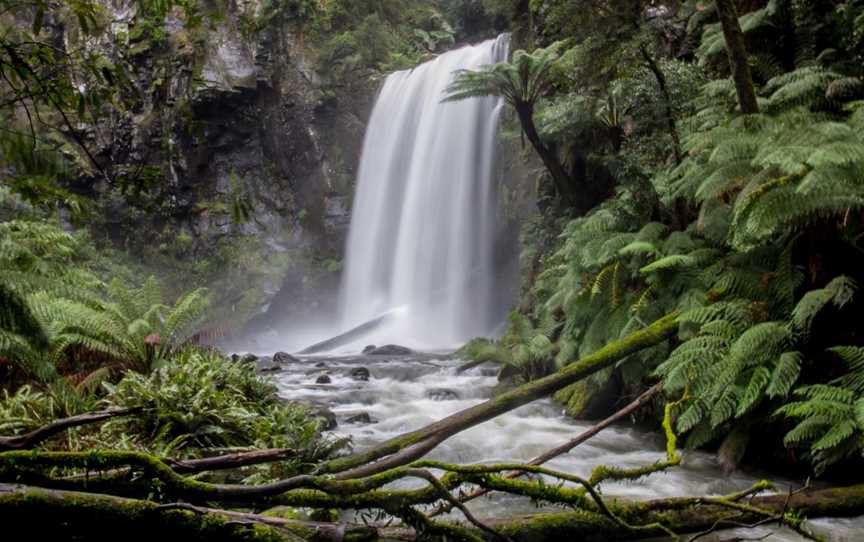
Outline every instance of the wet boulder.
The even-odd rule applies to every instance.
[[[414,351],[406,347],[394,344],[390,344],[374,348],[367,352],[364,348],[364,354],[375,356],[405,356],[414,354]]]
[[[285,352],[276,352],[273,356],[273,361],[280,364],[286,364],[295,363],[299,362],[299,359]]]
[[[355,415],[351,416],[346,419],[346,423],[353,424],[368,424],[377,423],[377,420],[373,419],[367,412],[362,412]]]
[[[329,375],[323,374],[325,375],[321,375],[315,380],[316,384],[329,384],[333,381]]]
[[[425,396],[426,398],[431,399],[435,401],[442,401],[459,400],[460,398],[459,394],[455,391],[450,389],[442,388],[434,388],[426,391]]]
[[[236,354],[232,355],[232,360],[237,361],[244,363],[249,363],[249,364],[257,362],[258,356],[251,353],[246,353],[248,354],[240,355]]]
[[[373,352],[377,348],[376,345],[367,345],[362,351],[363,354],[367,355]]]
[[[255,360],[256,369],[259,373],[263,373],[278,372],[282,371],[281,365],[275,362],[274,362],[273,358],[266,357],[262,357]]]
[[[370,373],[368,369],[364,367],[356,367],[358,368],[351,369],[349,373],[349,377],[357,381],[368,381],[370,378]]]

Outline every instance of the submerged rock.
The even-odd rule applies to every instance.
[[[368,346],[363,352],[364,354],[378,356],[388,355],[397,356],[411,355],[415,352],[407,347],[391,344],[379,347],[374,347],[367,352]]]
[[[275,353],[273,357],[274,362],[278,363],[283,364],[295,363],[300,361],[299,359],[287,353],[279,351]]]
[[[299,401],[289,400],[285,403],[301,406],[309,411],[309,415],[312,419],[317,420],[320,425],[322,431],[331,431],[336,428],[339,424],[336,420],[336,414],[331,410],[325,406],[319,403],[314,403],[310,401]]]
[[[377,420],[373,419],[367,412],[362,412],[346,419],[346,423],[353,424],[368,424],[377,423]]]
[[[324,374],[326,375],[320,375],[316,380],[316,384],[330,384],[332,381],[329,375]]]
[[[455,391],[450,389],[442,388],[438,388],[434,389],[430,389],[426,391],[425,396],[430,399],[437,401],[459,400],[460,398],[459,394]]]
[[[349,373],[349,377],[355,380],[360,381],[368,381],[370,378],[370,372],[367,368],[363,367],[353,368]]]
[[[255,361],[256,366],[256,370],[261,373],[272,372],[278,372],[282,371],[281,365],[277,363],[271,358],[263,357],[259,358]]]

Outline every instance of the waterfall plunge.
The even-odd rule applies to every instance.
[[[341,293],[342,327],[348,329],[390,311],[395,311],[389,325],[369,338],[429,348],[451,346],[476,336],[489,335],[501,318],[496,310],[493,254],[496,235],[496,201],[493,183],[497,131],[502,104],[499,98],[472,99],[454,103],[440,103],[456,69],[473,69],[507,60],[508,36],[501,36],[497,39],[452,51],[409,71],[396,72],[388,77],[377,100],[365,136],[347,246],[345,273]]]

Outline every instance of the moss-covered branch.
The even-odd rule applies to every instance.
[[[134,408],[114,409],[87,413],[55,420],[26,434],[14,436],[0,436],[0,451],[7,450],[22,450],[34,447],[55,435],[69,428],[98,423],[114,417],[130,415],[140,411],[140,408]]]

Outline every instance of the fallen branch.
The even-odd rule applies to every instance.
[[[615,423],[631,415],[662,390],[662,383],[658,383],[647,390],[632,402],[609,417],[580,434],[576,437],[557,447],[549,450],[529,461],[526,465],[533,466],[539,466],[554,458],[566,453]],[[465,503],[489,493],[489,489],[480,487],[460,497],[460,502]],[[445,504],[428,513],[427,516],[432,517],[449,512],[453,509],[449,504]],[[524,475],[525,471],[514,471],[505,476],[511,479]]]
[[[97,423],[111,418],[133,414],[142,411],[141,407],[127,408],[93,412],[55,420],[26,434],[8,437],[0,437],[0,451],[9,450],[22,450],[31,448],[53,436],[69,428]]]

